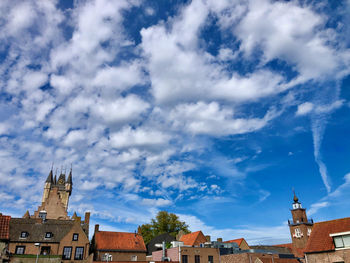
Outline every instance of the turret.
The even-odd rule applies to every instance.
[[[72,189],[72,184],[73,186],[72,179],[72,169],[71,167],[70,172],[68,178],[65,185],[66,191],[70,192],[69,193],[69,195],[71,195]]]
[[[305,207],[304,209],[302,206],[294,191],[294,194],[291,212],[293,217],[292,220],[288,220],[288,224],[289,226],[293,244],[294,247],[299,248],[304,248],[311,233],[313,225],[313,220],[308,220]]]
[[[44,191],[42,201],[43,203],[48,197],[49,193],[54,181],[53,178],[53,174],[52,169],[51,169],[49,174],[45,182],[44,189]]]

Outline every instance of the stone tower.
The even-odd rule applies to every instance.
[[[38,210],[34,212],[34,218],[38,218],[42,216],[39,215],[43,213],[45,214],[45,218],[50,219],[69,219],[67,212],[69,200],[72,190],[72,169],[71,169],[67,179],[65,174],[61,172],[57,181],[56,174],[54,178],[52,168],[44,185],[44,190],[42,200],[42,204],[38,208]]]
[[[293,246],[300,249],[305,248],[309,237],[311,233],[313,225],[313,220],[308,220],[306,213],[306,209],[301,207],[302,206],[294,192],[294,195],[292,207],[291,211],[292,215],[292,220],[288,220],[288,223],[290,230]]]

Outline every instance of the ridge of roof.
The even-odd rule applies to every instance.
[[[245,238],[239,238],[237,239],[230,240],[223,242],[226,243],[237,243],[239,246],[241,244],[244,239]]]
[[[184,245],[195,246],[193,245],[198,245],[200,244],[198,243],[202,243],[206,242],[206,239],[202,231],[198,231],[194,232],[191,233],[187,234],[186,234],[181,237],[179,241],[185,242],[184,243]],[[196,244],[197,242],[198,244]],[[200,239],[202,240],[199,240]]]

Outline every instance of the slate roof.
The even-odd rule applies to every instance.
[[[293,246],[293,243],[288,243],[286,244],[279,244],[274,246],[277,247],[285,248],[289,249],[296,257],[304,257],[304,249],[302,248],[297,248]]]
[[[35,242],[56,243],[60,242],[63,237],[70,231],[74,224],[74,221],[70,220],[63,220],[49,219],[44,222],[40,222],[38,219],[30,218],[12,218],[10,221],[10,238],[11,242]],[[24,238],[21,238],[21,232],[28,232],[28,237]],[[45,238],[46,232],[50,232],[53,234],[52,238]]]
[[[304,252],[307,253],[331,251],[335,249],[332,236],[330,238],[330,234],[345,232],[350,231],[350,217],[328,221],[319,222],[314,224],[314,225],[305,250]]]
[[[274,245],[276,246],[270,245],[254,245],[249,247],[252,249],[259,250],[263,250],[272,251],[279,254],[292,254],[291,248],[287,247],[283,247],[279,245]]]
[[[262,261],[260,262],[267,263],[297,263],[301,262],[296,259],[280,258],[274,258],[272,261],[272,258],[258,258]]]
[[[9,216],[4,215],[0,214],[0,240],[8,240],[9,238],[9,224],[11,217]]]
[[[152,252],[155,251],[160,250],[160,248],[155,247],[155,244],[160,244],[164,241],[167,243],[169,243],[176,240],[176,238],[167,233],[163,233],[153,238],[147,245],[147,253],[148,255],[152,255]]]
[[[117,232],[103,231],[95,232],[95,246],[97,250],[110,251],[134,251],[145,252],[147,251],[142,236],[136,233]]]
[[[180,241],[184,242],[184,245],[192,246],[196,246],[207,241],[205,236],[204,235],[201,231],[197,231],[195,232],[194,232],[184,235],[180,238]]]

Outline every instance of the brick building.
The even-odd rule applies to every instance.
[[[8,245],[9,241],[9,228],[10,216],[2,215],[0,212],[0,263],[7,262],[9,261]]]
[[[305,251],[305,256],[308,263],[334,263],[332,262],[343,263],[350,262],[350,218],[343,218],[334,220],[315,223],[307,245]]]
[[[99,225],[95,225],[95,230],[91,245],[92,252],[94,253],[94,261],[146,261],[146,254],[147,250],[141,235],[137,233],[116,232],[104,231],[99,231]]]
[[[297,259],[293,258],[280,258],[278,254],[262,253],[253,253],[247,252],[245,253],[233,254],[221,256],[221,263],[299,263],[301,262]]]
[[[182,235],[179,240],[179,241],[183,242],[185,246],[198,246],[203,243],[207,242],[207,239],[202,232],[203,231],[198,231],[183,235]]]
[[[165,250],[165,256],[171,261],[179,261],[182,263],[219,263],[220,261],[219,253],[219,249],[217,248],[195,247],[181,246],[170,248]],[[163,251],[154,251],[152,254],[152,261],[161,261],[163,256]]]
[[[9,225],[10,226],[9,235],[9,250],[11,254],[10,258],[11,262],[21,262],[25,263],[34,262],[37,256],[43,261],[52,263],[61,262],[84,262],[89,261],[89,248],[90,246],[88,236],[90,216],[89,212],[85,213],[85,218],[83,221],[75,214],[70,218],[67,212],[69,200],[72,190],[72,169],[66,181],[66,175],[61,173],[57,181],[51,169],[44,186],[44,191],[41,205],[38,208],[31,216],[28,210],[22,218],[11,218]]]

